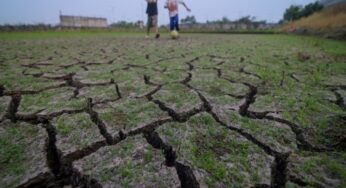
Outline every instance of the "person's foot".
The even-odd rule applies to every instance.
[[[149,35],[146,35],[145,38],[148,39],[150,38]]]
[[[155,38],[158,39],[160,38],[160,34],[158,33],[157,33]]]

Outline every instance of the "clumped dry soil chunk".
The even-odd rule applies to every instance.
[[[153,103],[149,102],[144,98],[137,99],[131,99],[121,100],[110,104],[105,107],[100,106],[94,108],[99,114],[100,118],[106,123],[110,133],[114,134],[121,130],[127,131],[134,128],[138,127],[140,125],[144,125],[168,117],[167,113],[161,110]]]
[[[92,98],[96,101],[101,101],[107,99],[117,99],[118,97],[117,92],[116,94],[115,84],[110,84],[107,86],[101,86],[87,87],[83,88],[79,91],[79,95],[76,97],[83,98]]]
[[[10,103],[11,99],[10,97],[1,97],[0,100],[0,118],[2,118],[6,113],[7,107],[8,109],[8,104]]]
[[[162,138],[163,138],[175,148],[177,148],[178,160],[182,161],[192,166],[194,173],[203,187],[247,187],[259,183],[270,184],[270,165],[273,158],[267,155],[258,147],[239,135],[226,129],[215,122],[211,116],[207,114],[203,114],[192,118],[189,122],[180,124],[176,123],[168,124],[159,128],[158,131]]]
[[[94,177],[105,187],[177,187],[180,183],[178,177],[174,168],[169,168],[162,164],[164,160],[164,157],[161,151],[153,149],[150,145],[146,143],[145,139],[142,135],[129,138],[115,146],[104,147],[95,153],[85,158],[74,163],[75,167],[85,174]]]
[[[40,110],[44,110],[43,114],[44,113],[50,113],[59,111],[65,109],[73,109],[78,107],[77,102],[81,103],[81,100],[75,99],[71,100],[71,96],[73,95],[73,89],[65,87],[61,88],[45,91],[41,93],[33,95],[23,95],[22,98],[21,104],[19,110],[21,112],[27,113],[34,112]]]
[[[181,84],[171,84],[166,86],[165,86],[157,93],[153,96],[155,100],[156,99],[160,100],[160,101],[165,103],[171,108],[179,112],[182,112],[190,110],[195,107],[198,108],[201,103],[198,97],[198,95],[183,85]]]
[[[142,97],[151,91],[155,89],[155,86],[152,86],[145,84],[144,80],[143,75],[135,78],[132,77],[127,79],[125,82],[121,82],[119,85],[119,87],[124,97],[134,98],[138,97]]]
[[[341,154],[330,152],[332,153],[325,153],[315,154],[307,152],[304,152],[291,155],[290,160],[289,168],[290,174],[294,175],[307,182],[310,186],[315,187],[319,186],[328,187],[344,187],[346,184],[346,178],[345,171],[346,167],[345,163],[346,157],[345,159],[345,154]]]
[[[70,115],[63,115],[54,119],[52,123],[56,128],[57,132],[57,147],[61,150],[64,155],[74,151],[80,149],[93,143],[98,141],[105,140],[100,133],[98,127],[91,120],[87,113],[80,113],[80,114]]]
[[[49,173],[48,165],[46,165],[45,142],[47,135],[44,129],[40,125],[34,126],[29,124],[23,123],[18,123],[14,124],[6,121],[1,124],[0,129],[0,172],[1,186],[6,187],[16,187],[21,184],[33,178],[42,173]]]

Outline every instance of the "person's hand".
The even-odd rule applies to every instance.
[[[186,9],[188,10],[186,11],[191,12],[191,9],[189,8]]]

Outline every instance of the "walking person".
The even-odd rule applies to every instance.
[[[188,7],[183,0],[167,0],[165,6],[165,8],[167,8],[169,12],[170,20],[170,31],[178,31],[180,30],[179,25],[179,15],[178,17],[179,11],[178,12],[179,7],[179,4],[183,5],[189,13],[190,11],[191,13],[191,9],[189,8]]]
[[[146,0],[147,4],[147,8],[146,12],[148,16],[147,31],[147,32],[146,38],[149,38],[150,32],[151,29],[154,28],[156,34],[155,37],[156,38],[158,39],[160,36],[158,25],[158,11],[157,0]]]

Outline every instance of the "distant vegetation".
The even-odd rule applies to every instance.
[[[330,38],[346,39],[346,3],[342,3],[329,7],[328,7],[321,11],[295,21],[290,22],[283,26],[283,31],[288,32],[299,34],[308,34],[317,35]]]
[[[121,21],[114,23],[108,26],[111,28],[120,28],[118,27],[123,28],[131,28],[138,27],[138,24],[133,22]]]
[[[53,26],[49,24],[21,24],[13,25],[8,24],[4,25],[0,25],[0,31],[6,31],[4,32],[15,31],[45,31],[58,29],[58,27],[57,26]]]
[[[196,24],[197,22],[197,18],[196,20],[195,16],[188,16],[185,18],[181,19],[181,23],[184,24]]]
[[[286,10],[283,17],[283,21],[293,21],[298,20],[304,17],[307,17],[311,15],[316,12],[321,11],[324,7],[323,5],[318,2],[314,2],[316,3],[311,3],[305,6],[305,7],[297,5],[292,5],[287,9]]]
[[[240,17],[239,19],[233,20],[228,19],[230,18],[224,17],[220,20],[209,21],[209,20],[205,23],[210,24],[221,24],[236,23],[240,23],[249,25],[255,23],[266,23],[266,21],[264,20],[258,21],[257,22],[256,17],[249,15],[248,16]]]

